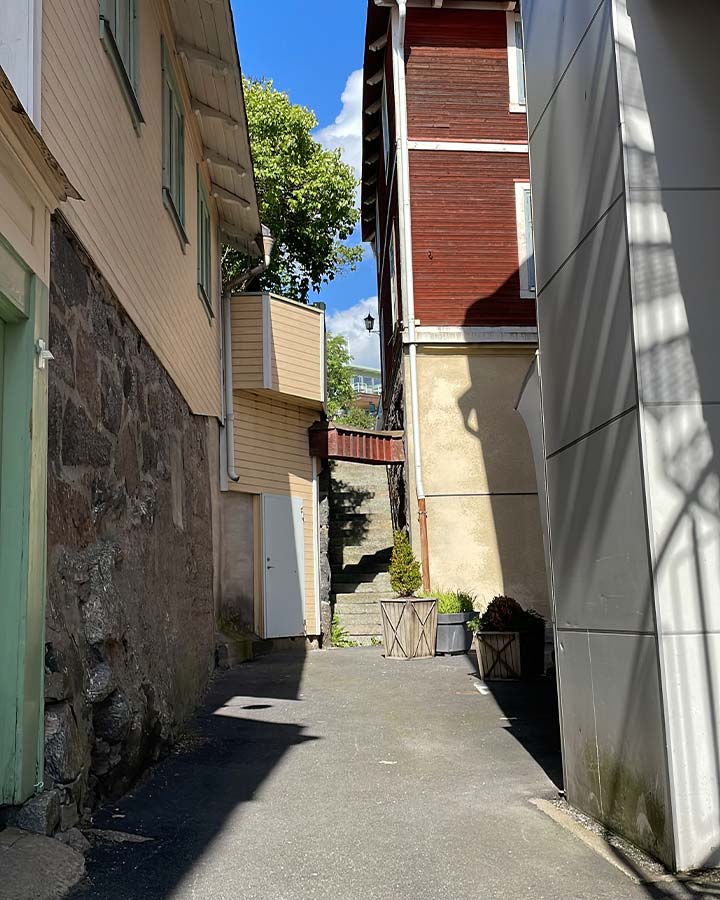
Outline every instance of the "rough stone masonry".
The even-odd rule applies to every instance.
[[[45,787],[59,796],[58,826],[65,831],[102,798],[118,796],[129,788],[144,765],[160,756],[173,741],[175,729],[201,698],[212,668],[214,624],[211,489],[208,451],[209,421],[193,415],[166,371],[125,313],[64,220],[58,216],[51,231],[50,344],[55,357],[49,380],[48,597],[46,630]]]

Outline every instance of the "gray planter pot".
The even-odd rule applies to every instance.
[[[436,653],[441,654],[466,653],[471,649],[472,635],[466,626],[467,622],[476,617],[477,613],[473,612],[453,614],[438,614]]]

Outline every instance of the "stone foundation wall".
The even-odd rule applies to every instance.
[[[199,701],[212,670],[214,645],[212,490],[209,454],[217,424],[191,414],[187,404],[61,217],[52,228],[50,307],[50,346],[56,358],[49,371],[48,596],[46,631],[46,787],[60,792],[63,828],[71,827],[79,815],[102,799],[126,792],[146,764],[158,758],[173,742],[177,727]]]

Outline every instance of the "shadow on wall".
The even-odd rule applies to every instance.
[[[549,619],[541,525],[531,446],[524,423],[514,407],[534,351],[528,346],[521,344],[493,358],[488,355],[468,355],[470,386],[459,398],[458,405],[465,431],[476,439],[474,478],[485,480],[486,484],[479,480],[471,490],[489,494],[490,523],[484,534],[485,542],[479,550],[488,561],[488,568],[497,568],[497,586],[489,590],[491,594],[507,593],[522,604],[536,609]],[[463,324],[468,327],[477,325],[480,316],[492,308],[493,301],[506,303],[509,292],[519,292],[519,275],[517,269],[491,296],[480,298],[468,310]],[[448,464],[452,466],[453,448],[448,448]]]
[[[73,900],[135,900],[139,897],[167,900],[188,889],[184,882],[201,863],[204,852],[222,831],[227,819],[238,814],[243,805],[253,801],[264,781],[292,748],[316,739],[306,735],[303,725],[255,719],[249,713],[300,701],[299,692],[305,660],[304,652],[240,666],[216,682],[188,730],[178,752],[161,762],[135,790],[116,805],[98,810],[93,819],[93,827],[148,837],[147,842],[101,842],[88,855],[89,883],[72,893]]]

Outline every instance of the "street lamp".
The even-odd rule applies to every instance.
[[[375,320],[371,313],[368,313],[364,320],[365,325],[366,329],[369,333],[372,333],[374,328]]]

